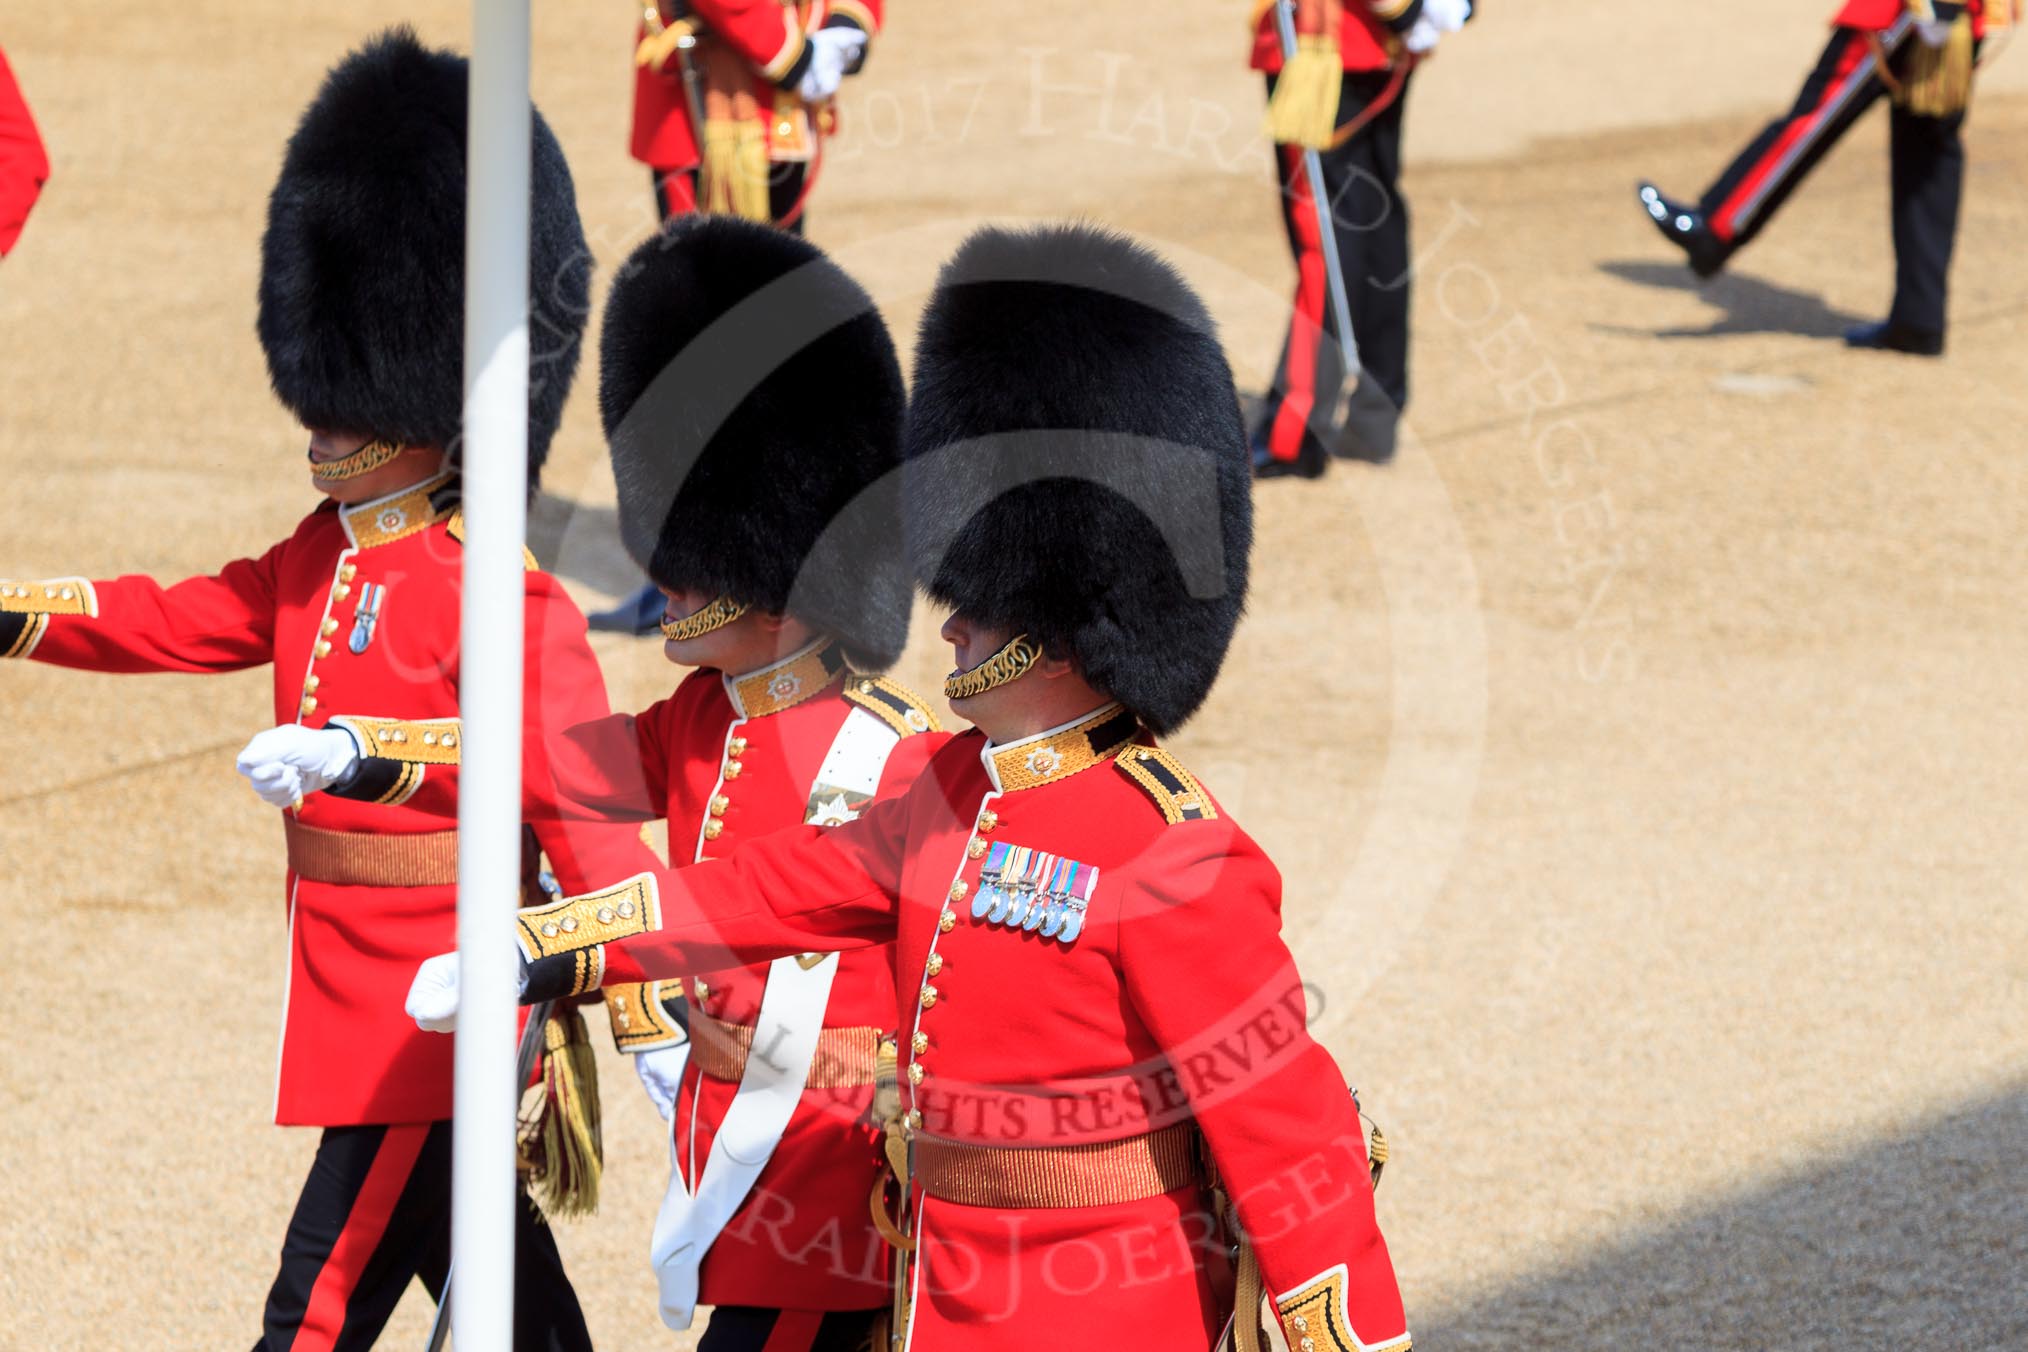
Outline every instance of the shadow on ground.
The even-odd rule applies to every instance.
[[[1466,1307],[1423,1312],[1414,1322],[1417,1345],[1447,1349],[1547,1348],[1625,1352],[1635,1349],[1782,1349],[1786,1352],[1864,1352],[1936,1347],[1965,1352],[2028,1348],[2028,1187],[2028,1083],[1920,1128],[1767,1185],[1601,1252],[1577,1266],[1528,1279]]]
[[[1638,285],[1698,293],[1701,299],[1725,312],[1708,326],[1648,329],[1635,325],[1597,323],[1592,326],[1601,332],[1675,339],[1768,333],[1789,333],[1811,337],[1841,337],[1845,329],[1870,318],[1831,307],[1818,294],[1786,288],[1753,276],[1728,271],[1708,280],[1697,278],[1684,264],[1642,260],[1619,260],[1599,263],[1601,272]]]

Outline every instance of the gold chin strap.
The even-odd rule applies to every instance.
[[[350,455],[326,462],[312,462],[313,478],[327,482],[335,482],[353,479],[388,464],[398,457],[406,448],[389,440],[378,439],[368,442]]]
[[[749,605],[733,600],[730,596],[722,595],[688,616],[675,620],[664,620],[660,626],[663,636],[670,640],[687,640],[696,638],[723,627],[744,615],[749,609]]]
[[[951,675],[944,684],[944,697],[952,700],[969,698],[1009,683],[1025,674],[1042,657],[1042,649],[1024,633],[1013,637],[995,653],[969,670]]]

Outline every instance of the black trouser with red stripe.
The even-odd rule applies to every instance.
[[[878,1311],[819,1312],[734,1306],[714,1307],[707,1329],[697,1345],[697,1352],[861,1352],[869,1348]]]
[[[782,229],[798,235],[803,234],[806,211],[796,211],[806,179],[807,165],[797,162],[772,163],[769,187],[770,209],[774,222]],[[651,169],[651,187],[659,219],[665,223],[674,216],[692,213],[696,210],[696,188],[698,172],[695,168],[670,171]],[[797,217],[784,226],[780,222],[793,211]]]
[[[1320,153],[1324,186],[1346,287],[1353,336],[1362,368],[1399,410],[1406,406],[1410,288],[1409,213],[1399,188],[1401,129],[1407,90],[1403,85],[1386,108],[1342,146]],[[1292,317],[1275,377],[1257,417],[1253,438],[1279,459],[1296,460],[1306,438],[1325,450],[1331,445],[1332,424],[1345,374],[1329,302],[1318,220],[1299,148],[1279,144],[1275,149],[1285,226],[1298,274]],[[1381,98],[1391,82],[1388,71],[1345,72],[1338,114],[1341,125]]]
[[[441,1297],[450,1262],[450,1123],[325,1128],[284,1242],[281,1266],[267,1299],[263,1335],[253,1352],[350,1352],[372,1346],[412,1278],[420,1278],[433,1299]],[[590,1337],[551,1233],[532,1202],[522,1196],[516,1223],[515,1352],[590,1352]]]
[[[1844,132],[1885,93],[1868,33],[1840,26],[1835,32],[1788,114],[1767,126],[1705,193],[1700,203],[1710,229],[1732,253],[1750,241]],[[1896,104],[1890,114],[1893,237],[1897,262],[1896,292],[1890,320],[1927,332],[1940,333],[1944,330],[1948,272],[1962,193],[1964,154],[1960,134],[1964,113],[1942,118],[1919,116]],[[1882,51],[1894,65],[1920,40],[1905,16],[1878,36]]]

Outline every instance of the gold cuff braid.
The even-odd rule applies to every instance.
[[[661,928],[658,894],[654,876],[645,872],[609,888],[517,912],[517,940],[529,962],[557,954],[577,952]]]
[[[1411,1352],[1412,1342],[1406,1333],[1370,1345],[1360,1340],[1351,1326],[1346,1306],[1347,1274],[1342,1264],[1322,1273],[1276,1302],[1276,1310],[1288,1335],[1293,1352]]]
[[[684,1039],[683,1031],[665,1009],[663,1002],[665,994],[680,1000],[683,988],[680,980],[642,982],[606,988],[604,995],[616,1049],[625,1052],[637,1052],[681,1043]]]
[[[461,719],[409,720],[368,716],[343,716],[331,719],[332,725],[345,728],[358,740],[363,756],[419,764],[456,765],[460,763]]]

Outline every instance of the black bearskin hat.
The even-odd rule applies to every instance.
[[[467,101],[467,60],[453,53],[425,48],[410,28],[396,26],[375,37],[334,66],[291,137],[269,207],[263,243],[257,328],[277,396],[304,424],[412,444],[457,448],[462,415]],[[568,166],[555,138],[538,111],[533,118],[531,217],[529,459],[531,485],[540,471],[572,383],[589,308],[590,266]]]
[[[618,491],[621,535],[630,553],[659,584],[720,594],[767,611],[790,614],[841,640],[852,663],[863,670],[883,670],[897,659],[906,640],[912,588],[901,542],[898,471],[906,397],[892,340],[870,296],[812,243],[765,225],[727,216],[689,216],[643,243],[620,270],[607,301],[602,326],[600,405]]]
[[[1208,696],[1243,609],[1252,533],[1249,454],[1233,380],[1209,315],[1189,285],[1155,253],[1118,234],[1086,225],[1019,231],[986,228],[974,234],[943,269],[920,327],[906,449],[905,508],[913,572],[932,598],[970,618],[1032,636],[1160,733],[1181,725]]]

